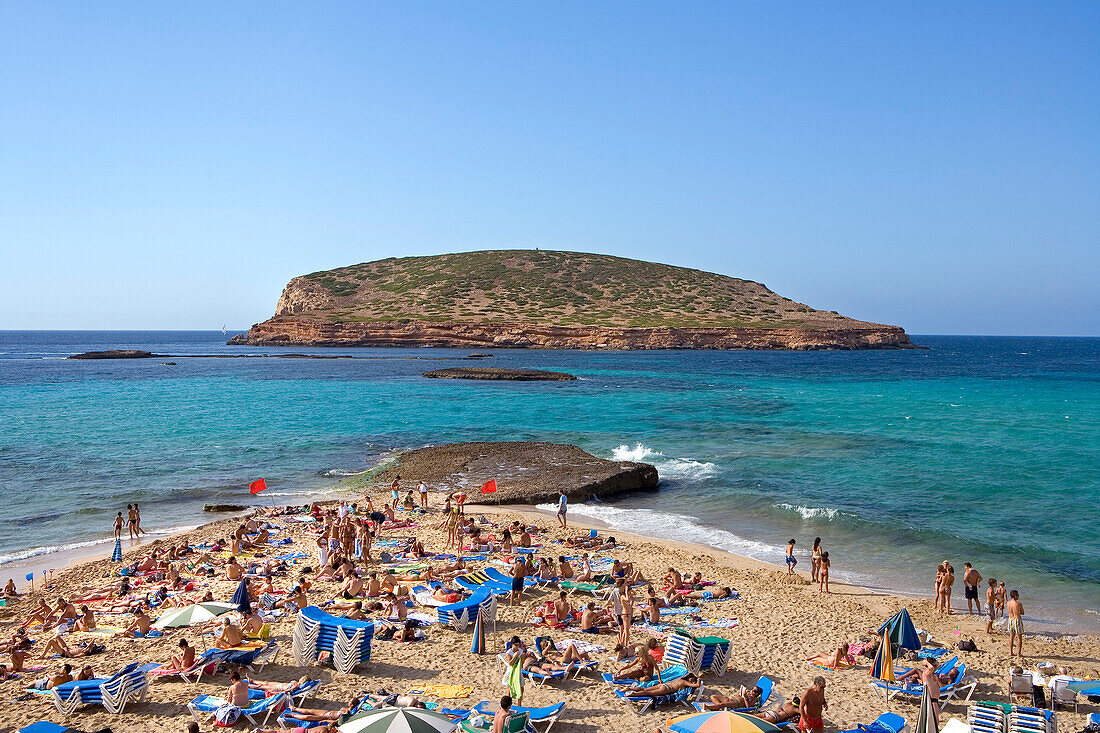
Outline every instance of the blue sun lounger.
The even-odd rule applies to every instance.
[[[844,733],[900,733],[906,727],[906,720],[900,715],[888,712],[882,714],[871,723],[866,725],[858,725],[857,728],[841,732]]]
[[[513,705],[511,711],[517,713],[528,713],[530,724],[540,733],[548,733],[560,717],[567,703],[562,702],[554,705],[534,708]],[[484,716],[493,716],[498,708],[498,704],[487,701],[478,702],[472,710]]]
[[[255,728],[264,726],[272,713],[283,709],[290,701],[288,693],[280,693],[251,702],[250,707],[241,709],[241,717],[246,718]],[[199,695],[187,704],[188,709],[197,723],[201,725],[213,719],[217,710],[228,703],[226,699],[215,696],[209,695]]]

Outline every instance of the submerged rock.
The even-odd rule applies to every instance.
[[[513,369],[482,367],[457,367],[441,369],[425,372],[423,376],[430,378],[483,380],[528,381],[568,381],[577,380],[576,376],[566,373],[527,369]]]

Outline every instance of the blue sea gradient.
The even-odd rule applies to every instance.
[[[298,504],[404,448],[465,440],[545,440],[574,443],[601,457],[652,461],[662,476],[660,491],[572,508],[629,530],[708,544],[778,564],[789,537],[805,552],[816,535],[830,552],[835,576],[873,587],[927,595],[938,563],[948,558],[960,574],[963,561],[1021,591],[1034,629],[1100,631],[1100,346],[1100,339],[914,336],[929,350],[844,352],[636,352],[494,351],[493,366],[563,370],[580,376],[576,382],[516,383],[424,379],[421,373],[466,355],[467,349],[297,349],[228,347],[221,332],[7,332],[0,332],[0,484],[7,506],[0,518],[0,563],[107,538],[115,511],[139,501],[145,526],[165,529],[201,523],[204,502],[249,502],[246,483],[264,476],[271,488],[260,500]],[[106,348],[140,348],[173,357],[122,361],[73,361],[61,357]],[[367,357],[347,360],[186,358],[198,354],[264,355],[288,352]]]

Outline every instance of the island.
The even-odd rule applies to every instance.
[[[164,356],[141,350],[105,350],[103,351],[93,351],[76,354],[66,357],[67,359],[78,360],[102,360],[125,359],[145,359]]]
[[[432,491],[466,493],[466,504],[525,503],[556,502],[559,490],[564,491],[572,502],[658,488],[659,478],[656,468],[646,463],[600,459],[574,445],[525,441],[521,442],[467,442],[425,447],[401,453],[394,462],[363,478],[360,482],[388,486],[398,475],[426,483]],[[491,480],[496,482],[497,492],[481,494],[482,485]]]
[[[534,250],[499,250],[385,259],[292,278],[280,297],[273,317],[230,339],[229,344],[276,346],[344,346],[641,350],[646,349],[893,349],[916,348],[902,328],[849,318],[832,311],[819,310],[776,294],[761,283],[693,269],[598,254]]]
[[[578,379],[575,375],[559,372],[529,369],[516,369],[481,367],[459,367],[434,370],[423,373],[423,377],[448,379],[487,380],[516,381],[570,381]]]

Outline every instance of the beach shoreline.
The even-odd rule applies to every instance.
[[[905,598],[839,582],[832,583],[832,594],[821,596],[802,574],[792,580],[777,566],[692,542],[646,537],[582,517],[561,532],[553,513],[530,505],[467,506],[468,516],[484,515],[487,526],[519,521],[543,528],[537,536],[546,556],[576,552],[554,542],[595,529],[601,537],[614,535],[620,543],[612,555],[635,564],[653,582],[669,567],[701,572],[720,587],[727,585],[739,591],[740,599],[702,604],[706,619],[737,619],[732,627],[707,628],[706,632],[731,640],[730,671],[722,678],[706,678],[707,690],[727,694],[767,674],[786,699],[802,693],[815,675],[826,674],[830,687],[829,729],[845,730],[874,719],[886,706],[871,691],[864,658],[857,668],[825,671],[807,664],[806,657],[834,649],[839,642],[868,638],[879,624],[902,607],[908,608],[916,624],[964,659],[980,685],[974,699],[1004,699],[1008,639],[1003,633],[985,637],[983,617],[959,615],[939,618],[927,600]],[[480,699],[495,700],[500,694],[500,673],[492,657],[470,657],[470,636],[432,624],[427,645],[377,642],[372,661],[354,674],[343,675],[324,668],[295,666],[292,659],[280,656],[280,663],[266,668],[261,679],[282,681],[317,674],[326,682],[317,704],[326,708],[364,689],[422,687],[420,680],[462,685],[471,691],[462,707]],[[569,711],[561,724],[607,733],[649,733],[660,716],[632,716],[598,679],[573,682],[563,688],[533,687],[523,703],[538,706],[566,700]],[[110,577],[120,566],[102,557],[83,559],[56,573],[54,587],[48,594],[36,584],[35,594],[11,601],[0,612],[0,629],[9,632],[40,598],[52,603],[59,594],[76,599],[91,588],[118,582]],[[153,702],[127,712],[127,730],[150,733],[187,721],[186,702],[199,693],[220,694],[226,684],[220,676],[196,686],[159,681],[149,693]],[[1081,675],[1100,676],[1100,637],[1084,635],[1058,638],[1028,634],[1025,644],[1030,662],[1049,661]],[[153,640],[109,639],[108,656],[92,658],[97,671],[111,672],[118,658],[147,661],[168,658],[180,636],[193,637],[186,628]],[[538,604],[555,593],[540,589],[515,608],[503,601],[498,607],[499,630],[488,640],[491,653],[499,652],[509,635],[540,633],[528,623]],[[125,549],[125,564],[185,535],[192,544],[227,536],[241,518],[223,517],[194,529]],[[437,552],[444,543],[438,520],[444,494],[432,493],[430,514],[410,517],[415,527],[386,530],[386,539],[403,539],[414,533]],[[62,720],[45,700],[0,707],[0,729],[40,718]],[[306,553],[297,568],[315,567],[315,537],[300,524],[287,523],[284,536],[293,540],[278,551]],[[94,710],[79,715],[80,727],[117,724],[117,718]],[[237,583],[217,577],[206,583],[219,601],[230,597]],[[321,580],[311,592],[310,603],[322,603],[335,595],[336,584]],[[289,618],[277,624],[272,638],[288,651],[292,626]],[[1059,712],[1064,728],[1076,730],[1090,708],[1083,705],[1081,715]],[[957,638],[976,638],[980,652],[955,652]],[[912,705],[893,701],[891,708],[912,719],[916,715]],[[962,718],[965,708],[953,702],[946,714]],[[17,695],[19,683],[7,682],[0,694]],[[603,671],[614,665],[607,653],[599,655]],[[609,649],[615,644],[613,634],[596,638]],[[339,492],[349,500],[362,498],[363,492]],[[655,632],[639,626],[638,641]],[[373,486],[369,492],[380,502],[382,491]],[[300,571],[296,568],[280,581],[281,586]],[[52,670],[64,660],[42,662]],[[588,601],[581,595],[573,603]]]

